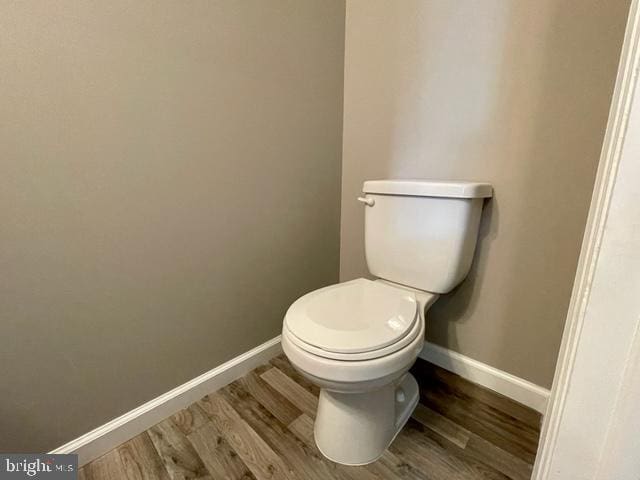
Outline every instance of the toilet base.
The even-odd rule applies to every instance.
[[[418,384],[412,375],[407,373],[401,380],[375,390],[361,393],[344,393],[321,389],[314,431],[315,440],[320,452],[329,459],[337,463],[354,466],[375,462],[384,452],[408,420],[419,400]]]

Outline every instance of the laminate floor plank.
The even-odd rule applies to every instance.
[[[190,433],[187,437],[214,480],[255,480],[255,476],[251,472],[247,466],[238,455],[231,447],[225,438],[212,422],[208,421],[196,430]]]
[[[407,434],[410,429],[418,430],[418,435],[429,439],[451,454],[467,462],[475,465],[480,463],[481,469],[486,469],[499,472],[512,480],[526,480],[530,479],[532,469],[532,465],[527,463],[507,452],[492,444],[483,438],[471,433],[465,448],[461,448],[453,442],[420,423],[416,422],[408,426]]]
[[[298,438],[304,441],[308,442],[313,439],[314,433],[314,423],[312,418],[305,414],[302,414],[296,419],[288,425],[288,429],[294,433]]]
[[[451,441],[453,443],[464,449],[468,443],[471,433],[454,422],[421,404],[418,404],[412,415],[413,418],[427,427]]]
[[[537,449],[538,433],[530,427],[520,422],[516,422],[513,418],[484,403],[466,396],[452,394],[440,385],[436,385],[425,389],[421,389],[421,402],[425,405],[464,428],[474,433],[516,456],[528,463],[533,463]]]
[[[291,378],[284,373],[279,368],[275,367],[264,372],[259,376],[284,396],[303,412],[314,418],[317,410],[318,398]]]
[[[117,449],[114,449],[83,467],[80,471],[79,477],[83,477],[87,480],[120,480],[126,478],[123,464]]]
[[[444,459],[437,448],[429,447],[429,455],[425,455],[423,450],[417,445],[415,445],[412,438],[404,433],[398,436],[389,448],[390,451],[417,470],[423,473],[426,479],[431,480],[459,480],[463,479],[466,472],[462,471],[459,465],[452,465],[445,457]]]
[[[268,409],[272,415],[286,426],[302,414],[301,410],[284,396],[263,380],[259,375],[270,369],[268,367],[265,369],[257,369],[243,377],[240,381],[245,390],[249,393]]]
[[[180,411],[170,417],[175,425],[185,436],[192,433],[209,422],[207,415],[202,410],[196,402],[187,408]]]
[[[288,467],[283,461],[255,431],[246,423],[227,401],[219,392],[203,397],[198,403],[210,419],[212,424],[219,430],[233,449],[240,457],[258,480],[298,480],[297,476]]]
[[[144,432],[118,447],[117,450],[120,456],[125,473],[125,477],[129,480],[171,480],[165,467],[152,442],[148,432]]]
[[[223,480],[530,480],[539,434],[539,413],[421,360],[412,368],[420,387],[421,402],[406,425],[380,459],[367,466],[351,467],[337,464],[325,458],[317,448],[313,434],[319,389],[295,370],[284,356],[280,355],[217,392],[211,394],[164,420],[147,431],[83,467],[78,474],[82,480]]]
[[[320,391],[319,387],[308,380],[293,367],[284,354],[274,357],[270,362],[270,364],[276,367],[286,374],[301,386],[317,397]]]
[[[428,386],[433,383],[438,383],[446,385],[452,390],[468,396],[485,403],[507,415],[539,432],[541,424],[541,414],[534,410],[486,388],[472,383],[453,373],[421,359],[420,358],[412,368],[412,372],[422,385]]]
[[[424,433],[429,429],[411,418],[404,429],[402,434],[398,436],[390,448],[391,451],[421,471],[432,472],[437,480],[453,479],[468,480],[474,479],[510,480],[508,476],[486,465],[471,458],[456,454],[430,435]],[[445,442],[449,440],[442,438]]]
[[[484,463],[503,473],[513,480],[530,480],[533,468],[532,464],[528,463],[496,446],[490,442],[474,434],[472,434],[463,453]]]
[[[332,465],[320,454],[307,446],[305,442],[301,441],[270,413],[268,409],[243,388],[242,382],[235,382],[223,389],[221,393],[234,407],[240,415],[269,445],[279,455],[299,474],[300,478],[314,480],[329,480],[342,478]]]
[[[414,468],[408,463],[398,457],[390,451],[388,449],[372,466],[376,471],[382,474],[383,478],[388,478],[392,476],[395,478],[400,478],[406,480],[428,480],[429,478],[427,474]]]
[[[148,430],[149,436],[164,465],[172,480],[185,480],[189,479],[208,480],[212,479],[202,460],[184,433],[175,423],[172,418],[168,418]]]

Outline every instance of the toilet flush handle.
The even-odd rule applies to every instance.
[[[360,197],[358,197],[357,200],[367,205],[368,206],[374,206],[375,202],[376,201],[372,198]]]

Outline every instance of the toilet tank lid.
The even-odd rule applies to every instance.
[[[380,180],[364,181],[363,193],[394,195],[416,196],[435,197],[468,198],[485,198],[492,197],[493,191],[491,184],[486,183],[462,181],[442,181],[420,180],[415,179],[413,180]]]

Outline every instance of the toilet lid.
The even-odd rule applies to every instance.
[[[411,292],[361,278],[314,291],[298,299],[289,309],[285,317],[285,323],[290,332],[305,343],[329,352],[344,353],[358,353],[380,349],[399,341],[410,331],[418,317],[418,302]]]

